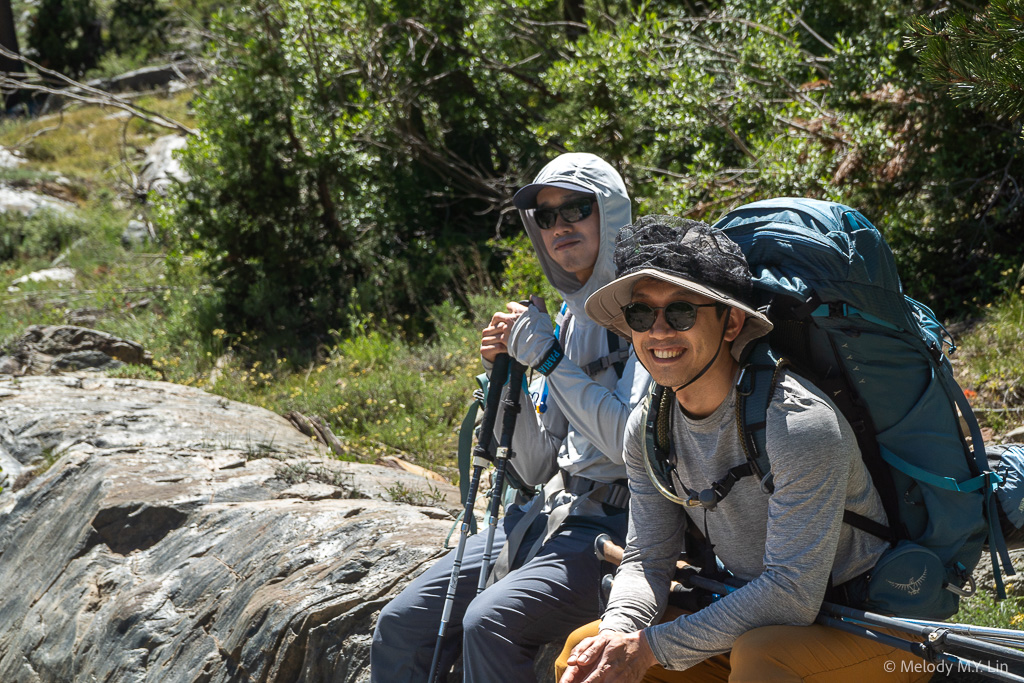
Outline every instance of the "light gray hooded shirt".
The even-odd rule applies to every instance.
[[[525,483],[533,485],[546,483],[560,470],[607,484],[626,477],[622,454],[626,421],[632,408],[646,395],[651,377],[631,354],[620,379],[611,366],[590,378],[581,367],[609,355],[608,332],[587,317],[583,303],[595,290],[615,279],[614,246],[618,229],[632,222],[630,202],[621,177],[608,163],[591,153],[563,154],[547,165],[535,179],[534,183],[569,182],[595,193],[600,214],[601,245],[593,273],[584,285],[550,258],[531,210],[519,212],[546,277],[564,298],[563,312],[558,317],[564,358],[546,378],[536,372],[514,432],[512,466]],[[509,342],[509,354],[532,369],[545,358],[555,339],[551,317],[531,305],[512,327]],[[596,504],[575,510],[573,514],[603,514]],[[620,348],[626,348],[629,340],[620,340]]]

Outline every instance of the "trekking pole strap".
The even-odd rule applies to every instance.
[[[510,358],[506,352],[496,357],[492,368],[485,405],[485,412],[481,424],[477,446],[473,453],[474,457],[480,457],[490,461],[490,445],[494,438],[494,426],[503,389],[509,374]]]

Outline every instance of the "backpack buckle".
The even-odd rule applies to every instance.
[[[947,582],[943,587],[947,590],[962,598],[968,598],[973,596],[976,592],[976,584],[972,574],[967,572],[965,567],[961,564],[957,563],[953,570],[957,577],[962,582],[962,586],[958,586],[953,583]]]
[[[702,507],[709,511],[714,511],[720,498],[714,489],[710,488],[693,494],[686,500],[687,507]]]
[[[749,365],[744,365],[741,369],[736,382],[736,391],[739,396],[747,397],[753,393],[753,387],[742,388],[744,385]]]

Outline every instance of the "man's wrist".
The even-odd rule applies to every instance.
[[[644,656],[649,659],[649,666],[659,663],[654,653],[647,635],[646,629],[640,629],[638,635],[639,647]]]
[[[546,376],[551,374],[564,357],[564,353],[558,340],[556,339],[547,352],[538,364],[534,366],[535,370]]]

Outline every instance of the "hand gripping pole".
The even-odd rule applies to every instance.
[[[473,466],[470,483],[466,498],[459,539],[442,613],[430,671],[429,682],[434,683],[437,679],[441,653],[448,624],[454,604],[462,561],[474,513],[475,504],[481,473],[490,461],[490,447],[493,440],[494,427],[500,402],[500,398],[509,370],[510,360],[508,354],[501,354],[496,357],[491,372],[477,444],[473,451]],[[522,372],[518,383],[521,386]]]
[[[491,564],[494,559],[493,554],[494,539],[503,492],[505,472],[508,460],[513,456],[511,446],[517,418],[521,408],[521,398],[523,377],[525,372],[525,366],[515,361],[511,361],[506,395],[503,401],[504,407],[501,436],[495,457],[495,473],[490,498],[487,534],[483,561],[477,587],[477,594],[481,593],[486,586]]]

